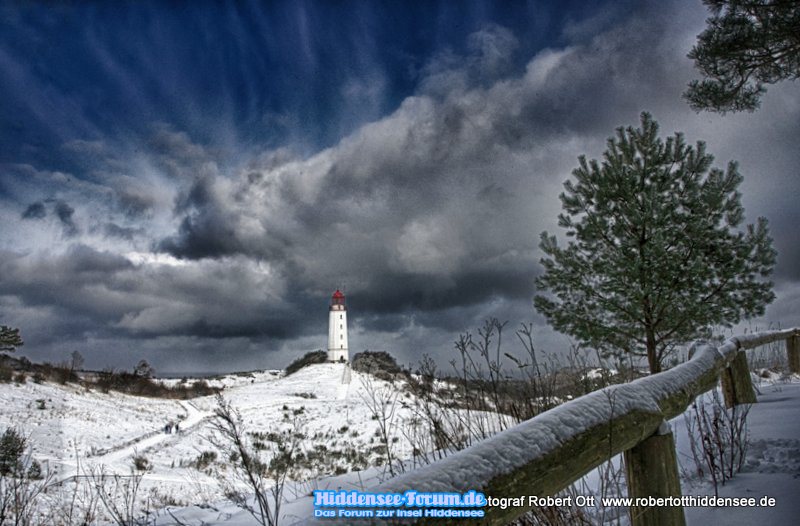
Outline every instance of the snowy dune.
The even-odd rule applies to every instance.
[[[0,384],[0,429],[15,427],[28,437],[35,457],[63,480],[76,474],[76,451],[83,469],[103,465],[108,471],[123,474],[130,472],[134,455],[144,456],[152,466],[143,479],[142,490],[159,495],[166,502],[201,505],[224,499],[217,478],[188,465],[203,452],[216,449],[208,440],[211,430],[209,423],[217,402],[213,396],[183,401],[157,399],[87,390],[73,385],[37,384],[30,380],[23,384]],[[270,432],[288,427],[284,415],[297,413],[305,434],[330,447],[334,441],[367,450],[376,445],[374,436],[377,425],[364,401],[366,395],[360,373],[347,371],[350,383],[342,383],[346,368],[340,364],[322,364],[308,367],[288,377],[268,372],[231,376],[209,381],[211,385],[226,386],[222,394],[241,415],[247,431]],[[167,434],[164,429],[168,422],[177,422],[180,432]],[[401,440],[397,445],[399,453],[407,456],[410,452]],[[372,380],[377,387],[384,386],[384,382]]]
[[[0,428],[15,426],[29,436],[36,458],[43,461],[63,479],[76,473],[76,451],[83,466],[102,465],[114,472],[129,473],[134,454],[146,457],[152,466],[143,479],[143,492],[159,497],[153,501],[178,504],[171,512],[185,524],[221,524],[239,526],[256,524],[250,515],[225,501],[217,478],[187,465],[203,452],[215,449],[208,440],[215,399],[209,396],[188,401],[162,400],[86,390],[71,385],[37,384],[30,381],[22,385],[0,384]],[[209,383],[226,386],[224,396],[241,414],[247,430],[264,432],[286,428],[285,413],[299,411],[306,435],[330,446],[335,442],[368,450],[373,445],[376,426],[364,399],[366,395],[361,374],[353,372],[347,384],[345,370],[341,364],[314,365],[286,378],[269,372],[227,376]],[[745,470],[720,491],[721,496],[771,496],[778,502],[775,508],[686,508],[688,524],[725,523],[733,526],[767,520],[771,524],[792,524],[800,491],[800,383],[770,380],[760,384],[759,402],[750,411],[749,426],[752,441]],[[314,513],[310,494],[313,489],[360,490],[375,486],[384,476],[381,467],[337,476],[309,473],[314,479],[287,487],[282,525],[306,520]],[[682,416],[673,420],[680,462],[691,470],[691,459]],[[684,495],[706,495],[714,493],[706,484],[684,482]],[[158,511],[158,525],[178,524],[164,510]],[[180,433],[164,434],[164,424],[170,421],[180,422]],[[408,445],[400,434],[397,446],[399,454],[409,457]],[[373,380],[379,388],[387,384]],[[401,410],[400,419],[409,416]]]

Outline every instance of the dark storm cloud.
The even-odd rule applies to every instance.
[[[88,247],[79,245],[72,249],[69,253],[57,258],[35,258],[6,251],[0,253],[0,295],[15,296],[22,299],[24,304],[31,307],[39,307],[57,311],[59,316],[66,318],[89,319],[97,320],[99,326],[113,319],[114,313],[119,311],[123,300],[102,293],[110,276],[131,267],[130,262],[120,256],[98,252]]]
[[[145,235],[145,230],[141,228],[124,227],[114,223],[107,223],[104,227],[104,232],[107,236],[117,238],[128,240],[133,240],[137,236],[141,236]]]
[[[137,218],[145,215],[155,207],[156,200],[150,195],[122,190],[119,190],[116,194],[120,209],[128,216],[132,218]]]
[[[75,209],[65,202],[60,200],[47,199],[47,203],[51,203],[54,216],[58,219],[62,226],[64,235],[68,237],[74,237],[80,232],[74,220]],[[47,215],[47,209],[45,202],[37,201],[28,206],[21,215],[21,218],[26,220],[37,219],[44,219]]]
[[[672,24],[652,25],[652,18],[640,13],[579,45],[542,52],[530,62],[526,74],[484,86],[473,73],[480,57],[448,57],[430,65],[423,92],[404,101],[397,111],[350,136],[336,146],[307,159],[288,159],[262,167],[252,167],[229,189],[216,188],[215,199],[195,199],[197,215],[184,220],[179,232],[161,245],[179,257],[215,257],[238,252],[286,264],[296,272],[289,280],[291,290],[323,290],[331,284],[346,281],[371,329],[397,329],[411,322],[431,328],[453,329],[451,313],[495,300],[508,304],[532,297],[536,270],[538,232],[555,222],[554,198],[580,154],[601,144],[628,115],[634,124],[641,109],[651,109],[668,118],[676,111],[689,115],[678,98],[692,67],[683,57]],[[251,214],[259,228],[245,232],[243,214]],[[648,14],[669,20],[669,8],[658,8]],[[539,207],[554,211],[548,216],[535,209]],[[286,240],[277,251],[274,240]]]
[[[162,170],[171,177],[179,181],[191,181],[198,178],[216,175],[216,167],[213,156],[203,147],[193,142],[187,133],[172,130],[168,125],[157,125],[148,142],[149,150]]]
[[[568,141],[602,132],[595,140],[600,143],[619,123],[619,111],[635,114],[656,85],[677,93],[683,86],[669,74],[671,61],[655,68],[644,78],[624,64],[658,63],[659,41],[667,37],[668,27],[645,28],[649,23],[644,17],[636,17],[584,44],[562,50],[544,51],[531,61],[526,74],[485,85],[489,70],[495,71],[516,46],[513,34],[493,26],[471,37],[474,55],[437,58],[427,68],[420,95],[407,98],[394,113],[359,130],[335,146],[304,160],[285,156],[249,166],[225,186],[202,180],[185,195],[186,213],[177,232],[162,240],[159,247],[180,258],[199,259],[241,254],[264,259],[292,271],[290,289],[322,291],[344,280],[352,293],[361,296],[365,312],[386,315],[411,311],[434,312],[484,303],[495,297],[510,301],[532,296],[537,259],[539,208],[552,207],[553,195],[581,152],[573,149],[556,165],[551,157]],[[183,157],[200,157],[200,150],[181,142]]]
[[[22,219],[41,219],[45,217],[47,213],[44,203],[39,201],[29,205],[22,214]]]
[[[281,339],[297,337],[314,326],[303,322],[295,307],[273,296],[264,296],[264,290],[281,286],[264,271],[247,261],[240,259],[211,262],[195,267],[176,265],[138,265],[121,256],[78,244],[61,256],[53,258],[0,251],[0,296],[19,297],[27,307],[47,307],[55,319],[95,319],[95,330],[102,334],[146,338],[170,335],[218,338],[248,337]],[[84,325],[80,323],[63,337],[78,336]]]
[[[776,213],[772,211],[764,211],[765,215],[769,218],[769,228],[775,244],[779,249],[774,278],[779,284],[785,282],[800,283],[800,247],[797,242],[797,224],[800,214]],[[787,210],[791,210],[794,199],[776,196],[777,203],[784,202]],[[789,194],[796,195],[800,190],[800,184],[796,184],[797,189]]]
[[[472,307],[482,305],[493,298],[505,301],[522,300],[533,297],[534,287],[530,264],[516,269],[502,268],[480,270],[472,269],[446,280],[433,280],[428,277],[410,274],[388,274],[370,283],[370,295],[358,296],[358,305],[363,311],[378,315],[397,313],[419,312],[424,314],[417,323],[434,327],[438,325],[433,313],[442,312],[454,307]]]
[[[244,253],[248,252],[237,238],[237,233],[234,227],[227,222],[225,218],[221,218],[208,209],[203,209],[199,213],[183,218],[179,230],[176,235],[167,238],[158,243],[158,250],[167,252],[179,258],[196,260],[209,257],[218,258],[223,256]]]
[[[180,80],[185,52],[168,46],[149,68],[165,74],[149,84],[143,54],[133,53],[128,64],[99,45],[105,68],[137,103],[136,123],[100,128],[128,131],[64,139],[56,149],[68,157],[68,169],[47,170],[35,163],[12,165],[2,195],[16,196],[12,207],[0,207],[10,226],[0,244],[0,315],[29,333],[33,341],[57,352],[59,341],[82,342],[101,360],[106,346],[126,356],[135,350],[160,363],[193,363],[230,368],[235,356],[264,357],[260,365],[325,345],[326,306],[333,288],[344,287],[351,313],[353,351],[381,347],[414,358],[436,346],[450,347],[457,334],[480,325],[483,318],[536,322],[538,334],[548,331],[531,307],[542,229],[557,233],[558,195],[581,154],[599,158],[616,126],[637,124],[640,110],[649,110],[662,125],[662,135],[686,129],[688,140],[706,139],[720,166],[732,159],[742,160],[747,216],[768,215],[779,252],[779,300],[770,314],[792,313],[800,274],[793,226],[800,221],[786,173],[794,169],[798,89],[770,88],[769,97],[786,97],[784,102],[735,119],[693,114],[679,96],[694,73],[686,54],[707,15],[701,5],[651,2],[571,21],[546,49],[531,45],[532,34],[493,23],[476,23],[457,45],[446,44],[407,59],[415,83],[400,92],[379,48],[354,50],[347,78],[319,87],[356,41],[371,42],[369,31],[327,54],[320,54],[320,32],[296,35],[298,69],[270,69],[261,62],[207,59],[242,71],[217,70],[219,92],[203,72],[178,99],[154,95]],[[259,77],[284,83],[301,68],[313,77],[314,89],[296,88],[288,107],[234,94],[237,89],[278,97],[272,91],[255,89]],[[300,138],[282,147],[266,148],[281,141],[243,116]],[[293,18],[316,27],[314,8],[292,7]],[[221,55],[241,58],[249,36]],[[236,16],[234,34],[246,34],[247,17]],[[268,55],[287,44],[258,42]],[[322,92],[324,102],[292,110]],[[143,111],[160,100],[159,108],[176,107],[181,111]],[[65,133],[61,115],[52,128]],[[557,31],[537,18],[541,31]],[[242,78],[240,87],[230,87],[230,78]],[[166,57],[175,68],[161,68]]]
[[[796,205],[796,197],[800,192],[800,171],[790,145],[800,137],[800,122],[796,105],[798,82],[793,84],[783,84],[772,87],[767,96],[773,98],[757,113],[762,124],[757,128],[733,138],[727,130],[720,130],[720,136],[726,141],[726,158],[718,154],[719,146],[712,151],[720,162],[730,158],[739,161],[739,170],[745,179],[741,187],[747,222],[753,222],[759,215],[769,219],[769,227],[778,255],[774,279],[780,283],[792,282],[800,284],[800,247],[797,242],[797,226],[800,222],[800,210]],[[748,121],[736,122],[731,120],[733,126],[747,128]],[[709,142],[717,138],[710,135]]]
[[[77,235],[79,231],[77,226],[74,221],[73,217],[75,209],[65,202],[61,201],[57,201],[55,204],[54,211],[63,226],[65,235],[69,237]]]

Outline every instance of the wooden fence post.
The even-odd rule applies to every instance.
[[[786,343],[788,363],[790,373],[800,374],[800,334],[795,334],[786,339]]]
[[[663,421],[656,433],[625,452],[624,457],[629,498],[647,498],[682,497],[674,439],[668,423]],[[632,526],[685,526],[685,514],[682,506],[639,506],[635,505],[630,508],[631,522]]]
[[[757,401],[750,374],[745,351],[739,349],[730,365],[720,373],[720,378],[726,407],[730,408],[736,405],[757,403]]]

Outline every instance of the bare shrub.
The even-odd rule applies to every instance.
[[[47,524],[54,526],[82,526],[96,523],[98,516],[98,510],[100,503],[100,494],[104,489],[91,483],[91,477],[84,469],[78,449],[75,445],[76,476],[54,483],[52,488],[47,492],[48,502],[45,509],[49,520]]]
[[[378,426],[377,433],[380,443],[383,447],[375,450],[385,457],[385,465],[389,472],[390,476],[395,476],[397,471],[404,472],[405,467],[401,459],[394,454],[397,422],[396,418],[400,391],[392,381],[380,384],[375,381],[370,373],[362,377],[361,381],[365,391],[362,398],[370,412],[373,420],[377,421]]]
[[[746,418],[751,405],[741,405],[726,409],[717,389],[711,391],[710,397],[699,396],[692,405],[692,411],[684,414],[694,465],[696,469],[695,474],[710,481],[717,496],[719,487],[734,477],[743,466],[749,441]]]
[[[191,463],[192,466],[199,471],[205,470],[217,460],[217,453],[214,451],[202,451]]]
[[[49,376],[58,383],[62,385],[79,381],[79,379],[76,373],[69,363],[65,362],[62,362],[51,367]]]
[[[18,526],[28,526],[40,523],[37,513],[38,504],[53,480],[52,472],[43,473],[38,462],[32,457],[27,438],[21,432],[8,427],[0,439],[0,525],[11,524]]]
[[[144,455],[135,453],[132,459],[133,467],[136,471],[143,472],[149,471],[152,467],[151,462]]]
[[[468,332],[461,335],[455,343],[457,358],[450,362],[455,374],[446,378],[438,372],[434,363],[429,357],[424,357],[415,375],[409,377],[409,389],[413,395],[411,410],[414,416],[405,428],[406,438],[410,440],[416,454],[413,460],[425,462],[439,458],[449,451],[459,450],[538,414],[560,403],[564,397],[558,394],[561,375],[557,362],[537,352],[533,344],[532,325],[524,325],[515,333],[522,346],[521,357],[503,351],[503,331],[506,325],[494,318],[486,320],[475,336]],[[428,442],[432,442],[433,452],[427,454]],[[427,428],[429,439],[420,432],[423,427]]]
[[[105,466],[93,467],[89,471],[89,478],[99,493],[99,499],[108,515],[117,526],[142,526],[148,523],[147,518],[150,510],[142,506],[138,499],[138,496],[143,474],[132,469],[128,475],[107,472]]]
[[[303,411],[295,410],[292,429],[278,433],[247,433],[244,428],[241,415],[218,393],[214,419],[211,424],[216,433],[208,439],[221,451],[223,456],[231,461],[235,478],[254,493],[254,505],[250,504],[241,490],[223,476],[226,497],[238,506],[250,512],[257,522],[263,526],[277,526],[283,501],[283,492],[287,478],[292,473],[303,435],[300,431],[299,417]]]
[[[94,380],[84,380],[84,386],[89,387],[94,386],[104,393],[115,391],[140,396],[160,398],[169,398],[186,399],[219,393],[221,388],[211,387],[205,379],[196,380],[190,387],[184,381],[170,387],[151,377],[152,371],[146,361],[142,360],[132,372],[122,371],[116,371],[112,369],[106,369],[100,372]]]

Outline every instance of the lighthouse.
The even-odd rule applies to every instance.
[[[328,356],[328,360],[333,362],[344,361],[348,361],[347,314],[344,294],[338,288],[332,296],[329,312]]]

